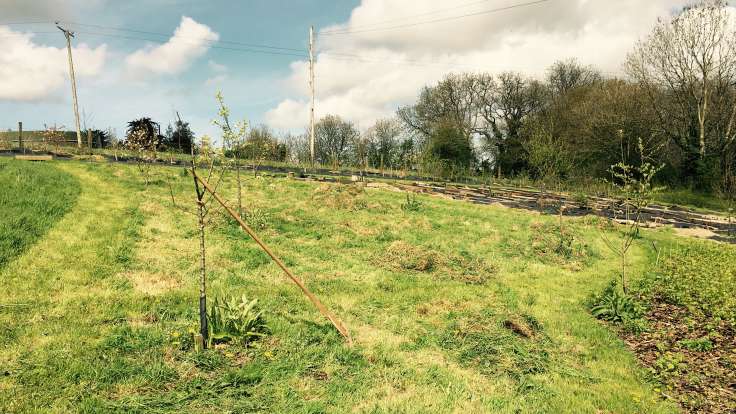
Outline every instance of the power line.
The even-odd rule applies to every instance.
[[[263,54],[287,56],[305,58],[307,57],[306,53],[302,54],[255,49],[217,46],[212,43],[207,43],[208,47],[219,50],[225,50],[242,52]],[[164,44],[168,42],[167,40],[144,37],[121,35],[106,33],[102,33],[83,31],[77,31],[77,33],[94,36],[108,37],[135,40],[141,40]],[[197,44],[193,42],[189,42],[192,44]],[[207,42],[204,38],[203,41]]]
[[[452,63],[429,62],[416,60],[402,59],[392,59],[388,60],[375,58],[371,58],[355,54],[326,51],[320,51],[319,54],[336,61],[370,63],[395,65],[410,67],[441,68],[446,68],[456,70],[489,70],[488,66],[483,64],[472,65]],[[308,54],[289,53],[274,51],[218,46],[208,46],[213,49],[236,52],[263,54],[303,58],[308,59]],[[101,33],[82,31],[77,31],[77,33],[94,36],[147,41],[159,43],[166,43],[165,40],[144,37],[130,36],[106,33]],[[28,34],[56,34],[56,32],[25,32],[17,34],[4,36],[0,37],[22,36]],[[619,75],[621,74],[610,72],[600,72],[611,75]],[[500,70],[501,68],[496,67],[492,69]]]
[[[414,60],[403,59],[397,60],[386,60],[372,59],[361,55],[339,52],[321,51],[319,55],[325,55],[331,59],[338,61],[348,61],[368,63],[378,63],[394,65],[401,65],[415,67],[442,67],[461,70],[483,70],[485,65],[481,64],[475,65],[464,65],[453,63],[436,63]],[[289,53],[289,51],[302,52],[301,49],[263,45],[230,41],[213,41],[205,39],[200,39],[212,49],[239,52],[294,57],[305,59],[309,57],[306,51],[302,53]],[[148,36],[132,36],[120,34],[103,33],[88,31],[76,31],[81,34],[104,37],[148,41],[162,44],[170,40],[152,38]],[[160,33],[129,29],[119,27],[115,28],[100,25],[69,23],[78,26],[98,27],[99,28],[160,36],[171,38],[171,35]],[[44,32],[32,31],[0,37],[21,36],[28,34],[53,34],[57,32]],[[527,5],[542,3],[551,0],[543,0],[509,7],[520,7]],[[244,46],[246,47],[234,47],[218,46],[217,43],[224,43]],[[192,37],[173,36],[174,38],[189,39],[197,39]],[[43,22],[16,22],[19,24],[34,23],[45,23]],[[620,75],[617,73],[607,72],[606,74]],[[261,50],[255,48],[273,49],[275,50]],[[489,13],[490,10],[481,13]]]
[[[461,19],[464,18],[496,13],[524,7],[527,7],[542,4],[553,0],[539,0],[530,2],[522,3],[509,6],[492,9],[483,11],[448,17],[440,18],[414,23],[372,29],[323,32],[319,34],[327,36],[344,35],[359,33],[395,30],[424,25]]]
[[[488,2],[492,0],[483,0],[479,1],[476,1],[451,7],[444,8],[417,14],[409,15],[397,18],[385,20],[378,22],[370,23],[354,26],[352,26],[352,29],[370,27],[375,26],[379,26],[388,23],[407,20],[419,17],[443,13],[443,12],[465,8]],[[321,32],[324,34],[327,34],[335,32],[341,32],[344,30],[333,30]]]
[[[36,31],[26,31],[28,32],[17,33],[6,35],[4,35],[0,36],[0,38],[19,37],[27,36],[27,35],[31,34],[35,35],[56,34],[59,32],[46,31],[42,32]]]
[[[19,25],[43,24],[51,24],[55,22],[49,21],[22,21],[20,22],[6,22],[0,23],[0,26]]]
[[[59,21],[68,25],[82,27],[86,27],[125,32],[164,37],[168,39],[189,39],[203,41],[212,44],[225,44],[250,48],[267,49],[306,53],[306,49],[302,48],[292,48],[279,46],[224,40],[218,40],[200,39],[189,36],[174,35],[165,33],[148,31],[111,26],[64,21]],[[48,21],[25,21],[21,22],[14,22],[0,23],[0,26],[7,25],[19,25],[53,23]],[[89,34],[100,35],[106,35],[108,34],[87,32]],[[141,40],[160,41],[147,38]],[[119,35],[109,34],[110,36],[114,37]]]
[[[126,32],[165,37],[168,39],[178,38],[187,39],[198,39],[193,37],[181,36],[174,34],[173,36],[170,34],[133,29],[129,29],[121,27],[106,26],[94,24],[88,24],[72,22],[66,22],[66,23],[74,26],[87,27]],[[300,52],[304,52],[305,49],[292,48],[269,45],[248,43],[224,40],[206,40],[206,41],[214,44],[219,43],[254,48],[258,48],[279,50]]]

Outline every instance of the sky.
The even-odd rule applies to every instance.
[[[436,82],[448,73],[468,71],[497,73],[512,70],[539,79],[556,60],[574,58],[611,76],[622,75],[622,62],[638,40],[649,33],[659,17],[671,16],[689,0],[309,0],[127,0],[0,0],[0,129],[15,129],[19,120],[27,131],[53,125],[74,129],[65,37],[54,25],[55,20],[76,33],[72,43],[82,124],[92,128],[113,128],[121,137],[127,121],[148,115],[164,127],[175,120],[177,110],[198,135],[219,136],[211,121],[217,116],[216,92],[221,90],[234,118],[248,120],[252,125],[266,123],[278,132],[301,132],[309,122],[308,61],[306,57],[310,24],[316,28],[316,115],[337,114],[365,129],[378,119],[392,116],[398,107],[414,102],[422,87]]]

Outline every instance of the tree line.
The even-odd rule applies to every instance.
[[[502,177],[525,175],[538,179],[569,179],[581,177],[609,177],[610,166],[619,163],[639,165],[645,162],[664,166],[657,179],[673,185],[688,185],[708,191],[732,183],[736,162],[736,36],[726,1],[707,0],[685,8],[672,18],[660,19],[650,34],[636,44],[624,63],[625,76],[610,77],[593,67],[583,65],[574,60],[559,61],[547,69],[545,79],[534,79],[515,72],[450,74],[436,84],[424,88],[415,103],[399,108],[394,118],[380,120],[363,134],[351,123],[333,114],[323,118],[316,126],[317,159],[321,164],[421,169],[427,169],[442,175],[464,172],[472,174],[491,174]],[[308,160],[306,136],[300,136],[291,144],[292,156],[300,161]]]
[[[320,119],[315,128],[317,163],[334,168],[389,169],[448,177],[479,175],[499,177],[525,176],[540,180],[574,180],[584,178],[609,178],[612,164],[637,165],[647,163],[661,167],[657,180],[671,185],[734,192],[736,163],[736,35],[727,4],[721,0],[705,0],[657,22],[651,33],[634,45],[624,64],[625,76],[608,76],[599,70],[572,60],[561,60],[549,67],[541,80],[518,73],[451,73],[435,84],[424,87],[413,104],[400,107],[392,117],[378,120],[363,132],[353,123],[333,114]],[[287,162],[307,166],[311,160],[308,133],[278,135],[265,125],[244,131],[242,140],[227,145],[226,155],[236,152],[240,158]],[[159,125],[147,118],[130,123],[126,138],[129,142],[139,129],[160,138],[155,145],[188,153],[195,138],[188,124],[179,120],[161,136]]]

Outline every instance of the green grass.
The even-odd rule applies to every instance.
[[[734,207],[733,203],[729,203],[726,199],[716,197],[712,195],[695,192],[691,190],[681,189],[669,189],[655,195],[655,202],[686,207],[694,210],[709,211],[714,211],[723,213],[727,212]]]
[[[0,195],[0,210],[3,216],[0,222],[0,269],[6,266],[9,262],[42,236],[60,218],[72,208],[80,190],[77,180],[70,174],[63,172],[48,164],[34,164],[27,162],[11,160],[0,160],[0,181],[2,188]]]
[[[675,413],[673,404],[662,401],[616,333],[589,316],[583,303],[590,292],[601,290],[615,274],[618,266],[599,239],[596,218],[564,220],[575,254],[556,256],[553,237],[538,238],[538,232],[553,229],[559,218],[422,196],[419,211],[403,211],[404,194],[370,189],[365,192],[336,191],[332,186],[275,178],[247,178],[244,189],[246,208],[259,211],[260,235],[350,329],[356,342],[352,349],[271,262],[219,210],[213,209],[207,235],[209,291],[258,298],[271,334],[248,349],[230,347],[194,353],[187,333],[196,326],[198,246],[195,218],[170,206],[169,179],[179,204],[192,206],[191,178],[174,169],[159,169],[152,185],[144,187],[132,166],[62,163],[57,166],[82,184],[78,204],[41,239],[0,272],[8,299],[25,306],[0,309],[0,325],[5,327],[0,355],[0,412],[356,412],[379,413],[462,412],[562,412]],[[644,240],[632,250],[632,273],[644,273],[653,260]],[[401,255],[402,251],[431,257],[431,267]],[[234,201],[232,177],[221,186],[224,196]],[[658,238],[675,237],[659,231]]]

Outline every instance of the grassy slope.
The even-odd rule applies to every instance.
[[[73,205],[79,193],[79,186],[72,176],[62,172],[48,164],[38,164],[0,159],[0,181],[2,188],[0,195],[0,211],[2,215],[0,222],[0,269],[23,251],[45,233],[53,223],[65,214]]]
[[[126,178],[134,168],[118,166],[91,166],[69,163],[62,166],[83,182],[79,205],[38,244],[0,274],[12,299],[30,306],[2,311],[0,323],[12,326],[14,334],[0,349],[0,364],[9,373],[0,379],[0,411],[177,412],[243,411],[304,412],[672,412],[675,408],[659,401],[617,336],[589,317],[581,303],[588,292],[601,288],[616,271],[593,228],[580,219],[573,226],[578,236],[591,242],[596,255],[579,272],[546,263],[508,246],[528,243],[536,231],[533,223],[555,220],[521,212],[424,197],[421,213],[403,213],[399,207],[404,195],[373,190],[363,199],[369,207],[350,212],[342,202],[312,201],[317,185],[277,179],[247,179],[247,205],[270,211],[269,227],[262,235],[318,296],[347,322],[358,344],[351,350],[271,263],[225,219],[214,215],[216,228],[208,234],[211,292],[245,293],[262,301],[273,335],[245,353],[232,348],[198,354],[178,349],[179,338],[196,322],[196,235],[193,217],[170,209],[166,185],[152,186],[138,202],[142,187]],[[498,274],[483,287],[450,279],[442,268],[431,272],[400,271],[387,267],[385,249],[397,240],[448,256],[460,251],[498,266]],[[542,330],[531,339],[520,338],[502,326],[508,319],[540,321]],[[175,190],[181,200],[190,199],[191,178],[176,176]],[[646,252],[635,250],[635,266],[640,270],[646,265]]]

